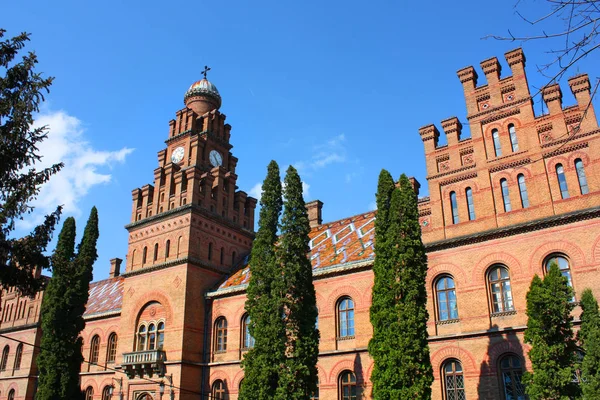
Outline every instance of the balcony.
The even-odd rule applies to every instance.
[[[145,375],[151,377],[155,374],[162,378],[165,374],[165,368],[164,363],[166,360],[166,353],[162,350],[150,350],[146,351],[140,351],[127,353],[123,353],[123,361],[122,366],[129,378],[133,378],[137,375],[142,378]]]

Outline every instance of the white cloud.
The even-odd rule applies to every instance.
[[[313,171],[321,169],[331,164],[338,163],[342,163],[346,161],[346,154],[347,152],[345,144],[346,139],[344,134],[340,134],[318,145],[314,146],[313,150],[313,154],[310,160],[297,162],[293,165],[300,171],[312,170]]]
[[[35,165],[39,169],[61,162],[65,165],[60,172],[52,176],[49,181],[42,187],[38,197],[32,204],[35,208],[35,212],[20,224],[21,228],[28,229],[42,221],[43,216],[52,211],[59,205],[63,205],[63,213],[79,215],[78,203],[88,192],[94,186],[111,182],[112,174],[100,170],[107,167],[111,169],[114,163],[123,163],[127,156],[135,149],[125,148],[115,151],[102,151],[94,149],[84,138],[84,131],[81,120],[62,111],[41,113],[36,119],[33,127],[48,126],[48,137],[38,147],[42,160]]]

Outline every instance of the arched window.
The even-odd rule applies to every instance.
[[[212,258],[212,243],[209,242],[208,247],[208,260],[210,261]]]
[[[227,320],[223,317],[219,317],[215,323],[215,334],[214,349],[215,353],[225,352],[227,348]]]
[[[156,348],[161,351],[164,347],[164,333],[165,325],[162,321],[157,324],[157,344]]]
[[[569,287],[573,287],[572,283],[572,279],[570,271],[570,267],[568,259],[564,255],[560,254],[551,254],[545,261],[545,265],[546,271],[549,271],[551,264],[554,263],[557,265],[561,273],[567,280]]]
[[[435,286],[437,303],[437,316],[439,321],[442,321],[458,319],[458,315],[455,285],[451,276],[446,275],[437,279]]]
[[[181,254],[182,249],[181,248],[182,238],[181,235],[178,239],[177,246],[177,258],[179,258]]]
[[[504,211],[507,212],[511,211],[511,206],[509,192],[508,183],[506,179],[504,178],[503,177],[500,181],[502,195],[504,207]]]
[[[528,194],[524,175],[523,174],[519,174],[517,178],[518,182],[520,195],[521,203],[522,208],[526,208],[530,206],[529,205]]]
[[[224,257],[225,251],[224,247],[221,247],[220,256],[220,264],[222,265],[224,262]]]
[[[493,129],[492,131],[492,135],[495,153],[495,157],[500,157],[502,154],[500,140],[499,133],[497,129]]]
[[[111,400],[112,394],[111,396],[111,391],[112,387],[108,385],[104,387],[102,394],[102,400]]]
[[[154,250],[153,261],[156,262],[158,258],[158,251],[159,247],[157,242],[154,246]]]
[[[6,345],[3,350],[2,355],[2,357],[0,361],[0,371],[4,371],[6,370],[9,353],[10,348],[8,347],[10,346]]]
[[[136,250],[135,248],[132,252],[131,265],[133,266],[135,263],[136,254]]]
[[[458,360],[453,359],[445,362],[442,369],[444,390],[444,400],[465,400],[466,398],[464,386],[464,376],[461,364]]]
[[[165,246],[165,259],[167,259],[170,255],[170,240],[167,240]]]
[[[311,395],[309,399],[312,400],[319,400],[319,380],[317,375],[316,389]]]
[[[147,259],[147,247],[145,247],[143,248],[142,261],[142,265],[144,265],[146,263]]]
[[[114,363],[116,359],[117,345],[117,334],[115,333],[111,333],[108,340],[107,353],[107,355],[106,359],[107,363]]]
[[[339,379],[339,396],[340,400],[358,400],[357,389],[356,378],[355,374],[351,371],[346,370],[341,373]]]
[[[575,162],[575,166],[578,178],[580,192],[582,195],[590,193],[589,192],[589,190],[586,176],[584,168],[584,165],[581,159],[576,159]]]
[[[231,262],[232,266],[235,266],[236,256],[237,255],[235,251],[232,252]]]
[[[148,332],[147,349],[150,350],[155,350],[156,348],[156,326],[154,323],[150,323],[148,327]]]
[[[488,274],[489,288],[491,299],[492,313],[498,313],[505,312],[514,310],[511,287],[510,279],[507,267],[499,265],[494,265],[490,270]]]
[[[450,197],[452,216],[452,223],[455,224],[459,223],[459,218],[457,202],[456,194],[454,191],[450,193]]]
[[[146,350],[146,339],[147,333],[146,326],[144,325],[140,325],[138,329],[137,351],[142,351]]]
[[[508,128],[511,144],[512,152],[518,152],[519,150],[518,141],[514,124],[510,124],[509,123]]]
[[[520,359],[514,355],[506,355],[500,359],[500,368],[499,368],[501,384],[505,400],[525,400],[526,398],[525,389],[522,383],[522,378],[523,372]]]
[[[556,172],[562,199],[570,198],[569,197],[569,195],[567,183],[562,164],[557,164],[556,167]]]
[[[212,399],[217,400],[222,400],[226,399],[226,388],[225,383],[221,380],[216,380],[213,384],[211,394],[212,392]]]
[[[254,347],[254,339],[251,335],[249,330],[250,320],[250,316],[247,314],[243,317],[242,322],[242,349],[249,349]]]
[[[15,398],[15,390],[13,389],[11,389],[8,394],[7,400],[14,400]],[[87,400],[87,396],[86,399]]]
[[[100,341],[100,337],[96,334],[92,339],[91,341],[90,350],[89,362],[92,363],[98,363],[99,355]]]
[[[85,391],[85,400],[93,400],[93,394],[94,396],[93,389],[91,386],[88,386],[88,387]]]
[[[475,214],[473,197],[472,190],[469,186],[465,191],[469,216],[469,220],[475,220]]]
[[[337,310],[338,333],[337,331],[338,338],[347,338],[354,337],[355,334],[354,329],[354,305],[353,300],[349,297],[344,297],[338,301]]]
[[[21,342],[17,347],[15,357],[13,368],[16,372],[16,370],[20,370],[21,362],[22,359],[23,345]]]

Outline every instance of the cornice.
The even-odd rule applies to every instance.
[[[520,113],[520,108],[516,107],[516,106],[520,105],[532,100],[530,96],[519,99],[517,99],[509,103],[506,103],[500,106],[489,109],[467,116],[467,118],[469,121],[480,117],[509,109],[514,106],[514,110],[509,110],[500,114],[492,116],[484,120],[480,121],[482,125],[508,116]]]
[[[25,330],[39,327],[41,325],[38,323],[31,323],[33,324],[29,324],[23,325],[10,327],[8,328],[0,329],[0,334],[3,334]]]
[[[590,219],[600,218],[600,206],[577,211],[556,216],[548,217],[510,226],[490,230],[470,235],[467,235],[425,244],[426,252],[433,252],[461,246],[479,243],[491,240],[515,235],[567,224]]]
[[[429,176],[425,179],[430,180],[432,180],[440,178],[449,175],[465,171],[470,169],[474,169],[476,167],[476,163],[473,164],[449,171]]]
[[[122,276],[126,278],[169,268],[179,265],[186,264],[212,271],[221,274],[227,274],[231,273],[231,270],[226,268],[220,268],[211,264],[209,264],[197,258],[193,257],[183,257],[178,259],[153,265],[148,267],[144,267],[131,271],[122,274]]]
[[[121,309],[119,308],[120,309],[115,309],[107,311],[90,314],[84,314],[83,317],[84,320],[89,321],[106,318],[117,316],[121,316]]]
[[[541,147],[544,148],[550,147],[570,141],[578,139],[596,134],[600,133],[600,128],[594,130],[566,137],[566,138],[556,140],[546,143],[542,144]]]
[[[444,186],[458,182],[465,180],[470,179],[477,177],[477,171],[474,171],[469,173],[453,177],[450,178],[440,182],[439,183],[440,186]]]
[[[497,165],[490,168],[489,171],[491,173],[499,172],[500,171],[511,168],[515,168],[524,165],[529,164],[532,160],[528,157],[518,160],[517,160],[510,162]]]
[[[573,151],[579,150],[580,149],[589,147],[589,143],[587,142],[580,142],[582,143],[575,144],[570,146],[559,148],[553,151],[543,153],[543,157],[546,158],[555,156]]]

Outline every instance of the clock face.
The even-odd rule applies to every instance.
[[[171,158],[172,162],[175,163],[179,163],[182,159],[183,161],[185,151],[183,147],[177,147],[173,152]]]
[[[216,150],[212,150],[209,154],[209,160],[210,162],[213,167],[217,167],[222,165],[222,158],[221,154],[217,151]]]

